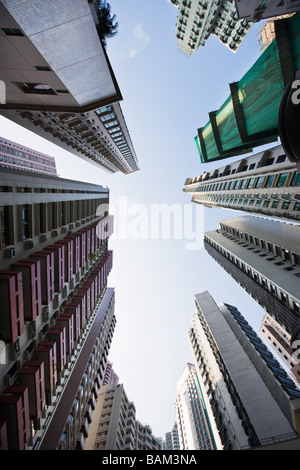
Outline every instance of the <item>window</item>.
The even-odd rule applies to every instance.
[[[282,205],[282,209],[288,209],[290,205],[290,202],[283,202]]]
[[[267,188],[271,187],[275,177],[275,175],[269,175],[267,178],[265,186]]]
[[[280,292],[280,297],[281,299],[284,303],[288,303],[288,299],[286,294],[282,292]]]
[[[292,178],[291,185],[292,186],[300,186],[300,174],[299,172],[295,172]]]

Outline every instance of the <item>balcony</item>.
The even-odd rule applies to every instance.
[[[0,271],[0,326],[2,338],[0,339],[13,344],[17,342],[19,337],[24,331],[24,315],[22,281],[22,272],[10,271],[4,271]]]
[[[1,447],[7,445],[8,450],[24,450],[25,444],[30,438],[29,400],[29,389],[25,386],[11,386],[6,388],[0,398],[0,412],[2,425],[0,429],[1,435]],[[6,429],[6,437],[5,434],[5,427]],[[4,439],[2,442],[2,435]]]
[[[58,240],[55,244],[55,245],[63,247],[64,253],[63,258],[64,256],[64,279],[66,282],[70,282],[72,278],[73,274],[73,241],[71,240],[61,239],[63,240]]]
[[[24,317],[25,321],[35,321],[36,317],[40,315],[42,307],[41,292],[41,284],[40,265],[40,261],[25,259],[12,264],[12,269],[17,271],[22,272],[23,288]]]

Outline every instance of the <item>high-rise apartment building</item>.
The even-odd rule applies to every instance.
[[[275,22],[276,37],[269,46],[243,76],[239,81],[230,84],[230,94],[219,108],[210,112],[208,121],[203,126],[198,128],[198,132],[195,137],[195,141],[199,154],[201,163],[205,163],[223,159],[234,156],[249,153],[253,148],[277,141],[279,134],[279,122],[278,117],[281,103],[286,86],[295,79],[295,75],[298,68],[297,57],[299,53],[298,35],[300,20],[300,12],[289,18],[285,18]],[[288,158],[297,163],[298,159],[289,154]]]
[[[299,289],[300,265],[299,226],[252,216],[246,216],[227,220],[221,222],[218,230],[206,232],[204,236],[204,246],[208,253],[274,318],[291,335],[297,332],[300,325],[300,304]]]
[[[218,307],[208,291],[195,296],[196,302],[196,311],[192,319],[192,326],[189,332],[189,340],[193,353],[201,390],[215,439],[220,441],[223,449],[239,450],[254,448],[260,448],[266,445],[290,441],[299,446],[297,435],[294,408],[290,405],[299,401],[300,391],[272,355],[266,346],[259,338],[247,322],[236,308],[227,304],[222,304]]]
[[[84,447],[104,372],[116,321],[114,313],[114,289],[107,288],[107,279],[112,266],[112,252],[108,247],[108,240],[113,230],[113,218],[108,214],[109,190],[101,186],[16,170],[2,168],[0,175],[1,203],[0,288],[0,338],[1,342],[0,361],[0,400],[1,448],[18,450],[29,449],[53,450],[60,449],[80,449]]]
[[[126,174],[138,170],[138,162],[130,135],[119,102],[123,99],[105,50],[102,45],[97,30],[97,1],[85,0],[75,0],[71,3],[55,0],[48,2],[29,0],[22,6],[18,0],[1,0],[0,5],[1,26],[0,35],[2,56],[0,65],[1,79],[5,84],[6,98],[5,103],[0,104],[0,111],[2,115],[81,158],[112,173],[120,171]]]
[[[86,445],[86,450],[134,450],[136,413],[134,405],[129,400],[122,384],[108,384],[101,387],[94,415]]]
[[[153,435],[151,427],[147,424],[143,425],[140,421],[136,421],[135,434],[135,450],[153,451],[157,450],[161,450],[162,446],[160,440]]]
[[[288,220],[300,221],[300,174],[297,170],[296,165],[287,158],[281,146],[272,148],[233,162],[211,171],[203,173],[197,177],[187,179],[182,190],[191,195],[193,202],[210,207],[218,207],[241,211]]]
[[[15,142],[13,142],[4,137],[0,137],[0,171],[3,167],[44,174],[52,176],[58,176],[56,168],[55,158],[44,154],[35,150],[25,147]]]
[[[177,385],[177,396],[175,402],[175,407],[178,429],[180,450],[215,450],[219,448],[213,434],[209,417],[206,408],[196,369],[193,364],[187,363]]]
[[[300,370],[299,345],[297,341],[294,348],[292,346],[293,341],[291,335],[270,315],[267,312],[262,322],[260,329],[260,333],[265,340],[276,353],[289,370],[292,377],[300,386]]]
[[[206,41],[210,35],[215,37],[231,51],[236,52],[252,26],[246,19],[239,20],[236,10],[235,4],[233,0],[214,0],[210,1],[186,0],[167,0],[178,9],[178,14],[176,28],[176,37],[178,40],[178,49],[188,56],[199,48],[204,46]]]

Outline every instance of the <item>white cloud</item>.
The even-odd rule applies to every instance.
[[[150,38],[145,32],[142,25],[141,24],[137,24],[133,27],[132,32],[132,38],[131,36],[128,42],[128,48],[126,56],[126,58],[133,58],[148,46],[150,42]]]
[[[137,50],[134,48],[130,48],[128,52],[128,57],[131,58],[135,57],[137,53]]]
[[[145,32],[141,23],[136,23],[132,28],[120,42],[113,43],[112,46],[116,46],[114,45],[117,44],[117,50],[116,57],[120,60],[132,59],[140,53],[147,48],[150,42],[150,36]],[[116,38],[121,40],[121,36],[117,36]]]

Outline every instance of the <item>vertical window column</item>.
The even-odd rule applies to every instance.
[[[29,260],[25,259],[17,262],[12,265],[12,269],[22,272],[23,286],[24,312],[24,319],[27,321],[34,321],[41,312],[41,290],[40,283],[41,285],[40,265],[40,261]]]

